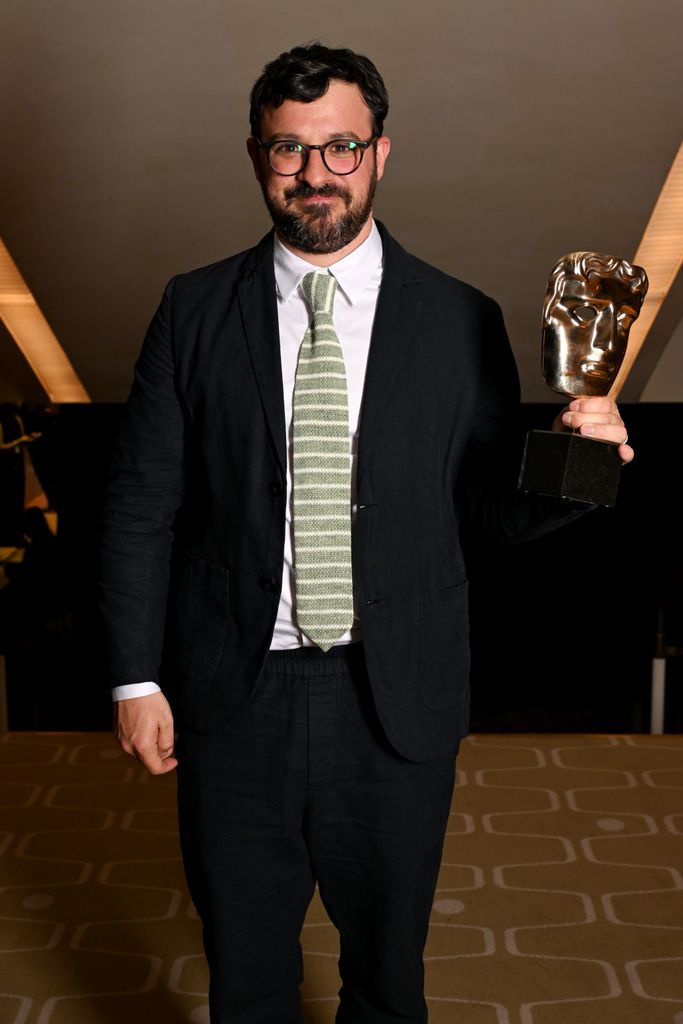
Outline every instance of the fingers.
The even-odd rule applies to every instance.
[[[173,719],[169,716],[160,726],[158,735],[157,744],[158,756],[163,766],[162,771],[167,772],[176,767],[177,763],[177,759],[173,757],[174,749],[174,736]]]
[[[153,737],[147,742],[137,743],[134,747],[132,753],[142,764],[151,775],[161,775],[173,770],[177,765],[177,760],[172,755],[172,749],[164,751],[159,747],[158,738]]]
[[[624,463],[628,463],[632,461],[635,457],[635,453],[633,449],[627,444],[621,444],[619,447],[619,453],[620,457]]]
[[[612,442],[619,445],[619,454],[624,462],[630,462],[634,457],[633,449],[627,444],[628,434],[615,402],[605,396],[589,398],[578,398],[571,402],[560,416],[564,426],[575,430],[583,436]]]
[[[168,753],[164,756],[160,751],[157,742],[153,739],[147,740],[137,740],[126,752],[137,758],[149,773],[153,775],[161,775],[173,770],[177,764],[177,760]]]
[[[116,702],[114,706],[114,728],[115,734],[123,750],[128,754],[138,759],[151,774],[158,775],[172,771],[177,765],[177,760],[173,755],[174,739],[172,714],[169,706],[162,694],[157,693],[147,696]]]

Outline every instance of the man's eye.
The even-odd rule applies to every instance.
[[[357,144],[351,140],[339,140],[330,144],[329,149],[334,155],[346,155],[351,153],[357,148]]]
[[[273,147],[275,153],[286,156],[289,155],[299,155],[302,151],[301,144],[293,141],[285,141],[277,144]]]

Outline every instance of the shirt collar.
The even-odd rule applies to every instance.
[[[370,234],[360,245],[349,254],[327,268],[323,268],[309,263],[288,249],[275,234],[274,241],[274,269],[278,296],[285,304],[298,288],[304,275],[312,270],[332,274],[351,305],[355,304],[382,264],[383,251],[381,237],[373,219]]]

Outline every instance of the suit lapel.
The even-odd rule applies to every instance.
[[[422,284],[411,258],[386,231],[382,225],[378,224],[384,247],[384,269],[371,340],[365,379],[359,435],[357,479],[359,489],[372,456],[381,420],[391,396],[392,385],[412,343],[422,307]],[[276,292],[272,252],[273,238],[272,231],[257,246],[238,286],[238,299],[244,332],[266,419],[283,475],[287,477],[286,434]]]
[[[363,479],[371,460],[382,417],[391,398],[392,385],[412,343],[423,304],[422,284],[414,269],[414,263],[408,255],[388,234],[382,225],[378,223],[384,247],[384,268],[373,328],[366,372],[359,432],[357,479],[358,493],[362,494]]]
[[[264,413],[284,478],[286,478],[286,434],[276,292],[273,262],[273,235],[271,231],[254,250],[252,262],[246,267],[244,276],[238,286],[238,298],[243,326],[253,368],[260,394]]]

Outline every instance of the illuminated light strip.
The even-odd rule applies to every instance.
[[[673,162],[633,260],[635,264],[643,267],[647,273],[649,286],[638,318],[630,329],[628,345],[621,368],[609,394],[616,399],[634,362],[683,262],[683,142]]]
[[[66,354],[55,336],[2,240],[0,238],[0,317],[38,379],[52,403],[89,403],[91,400]]]

